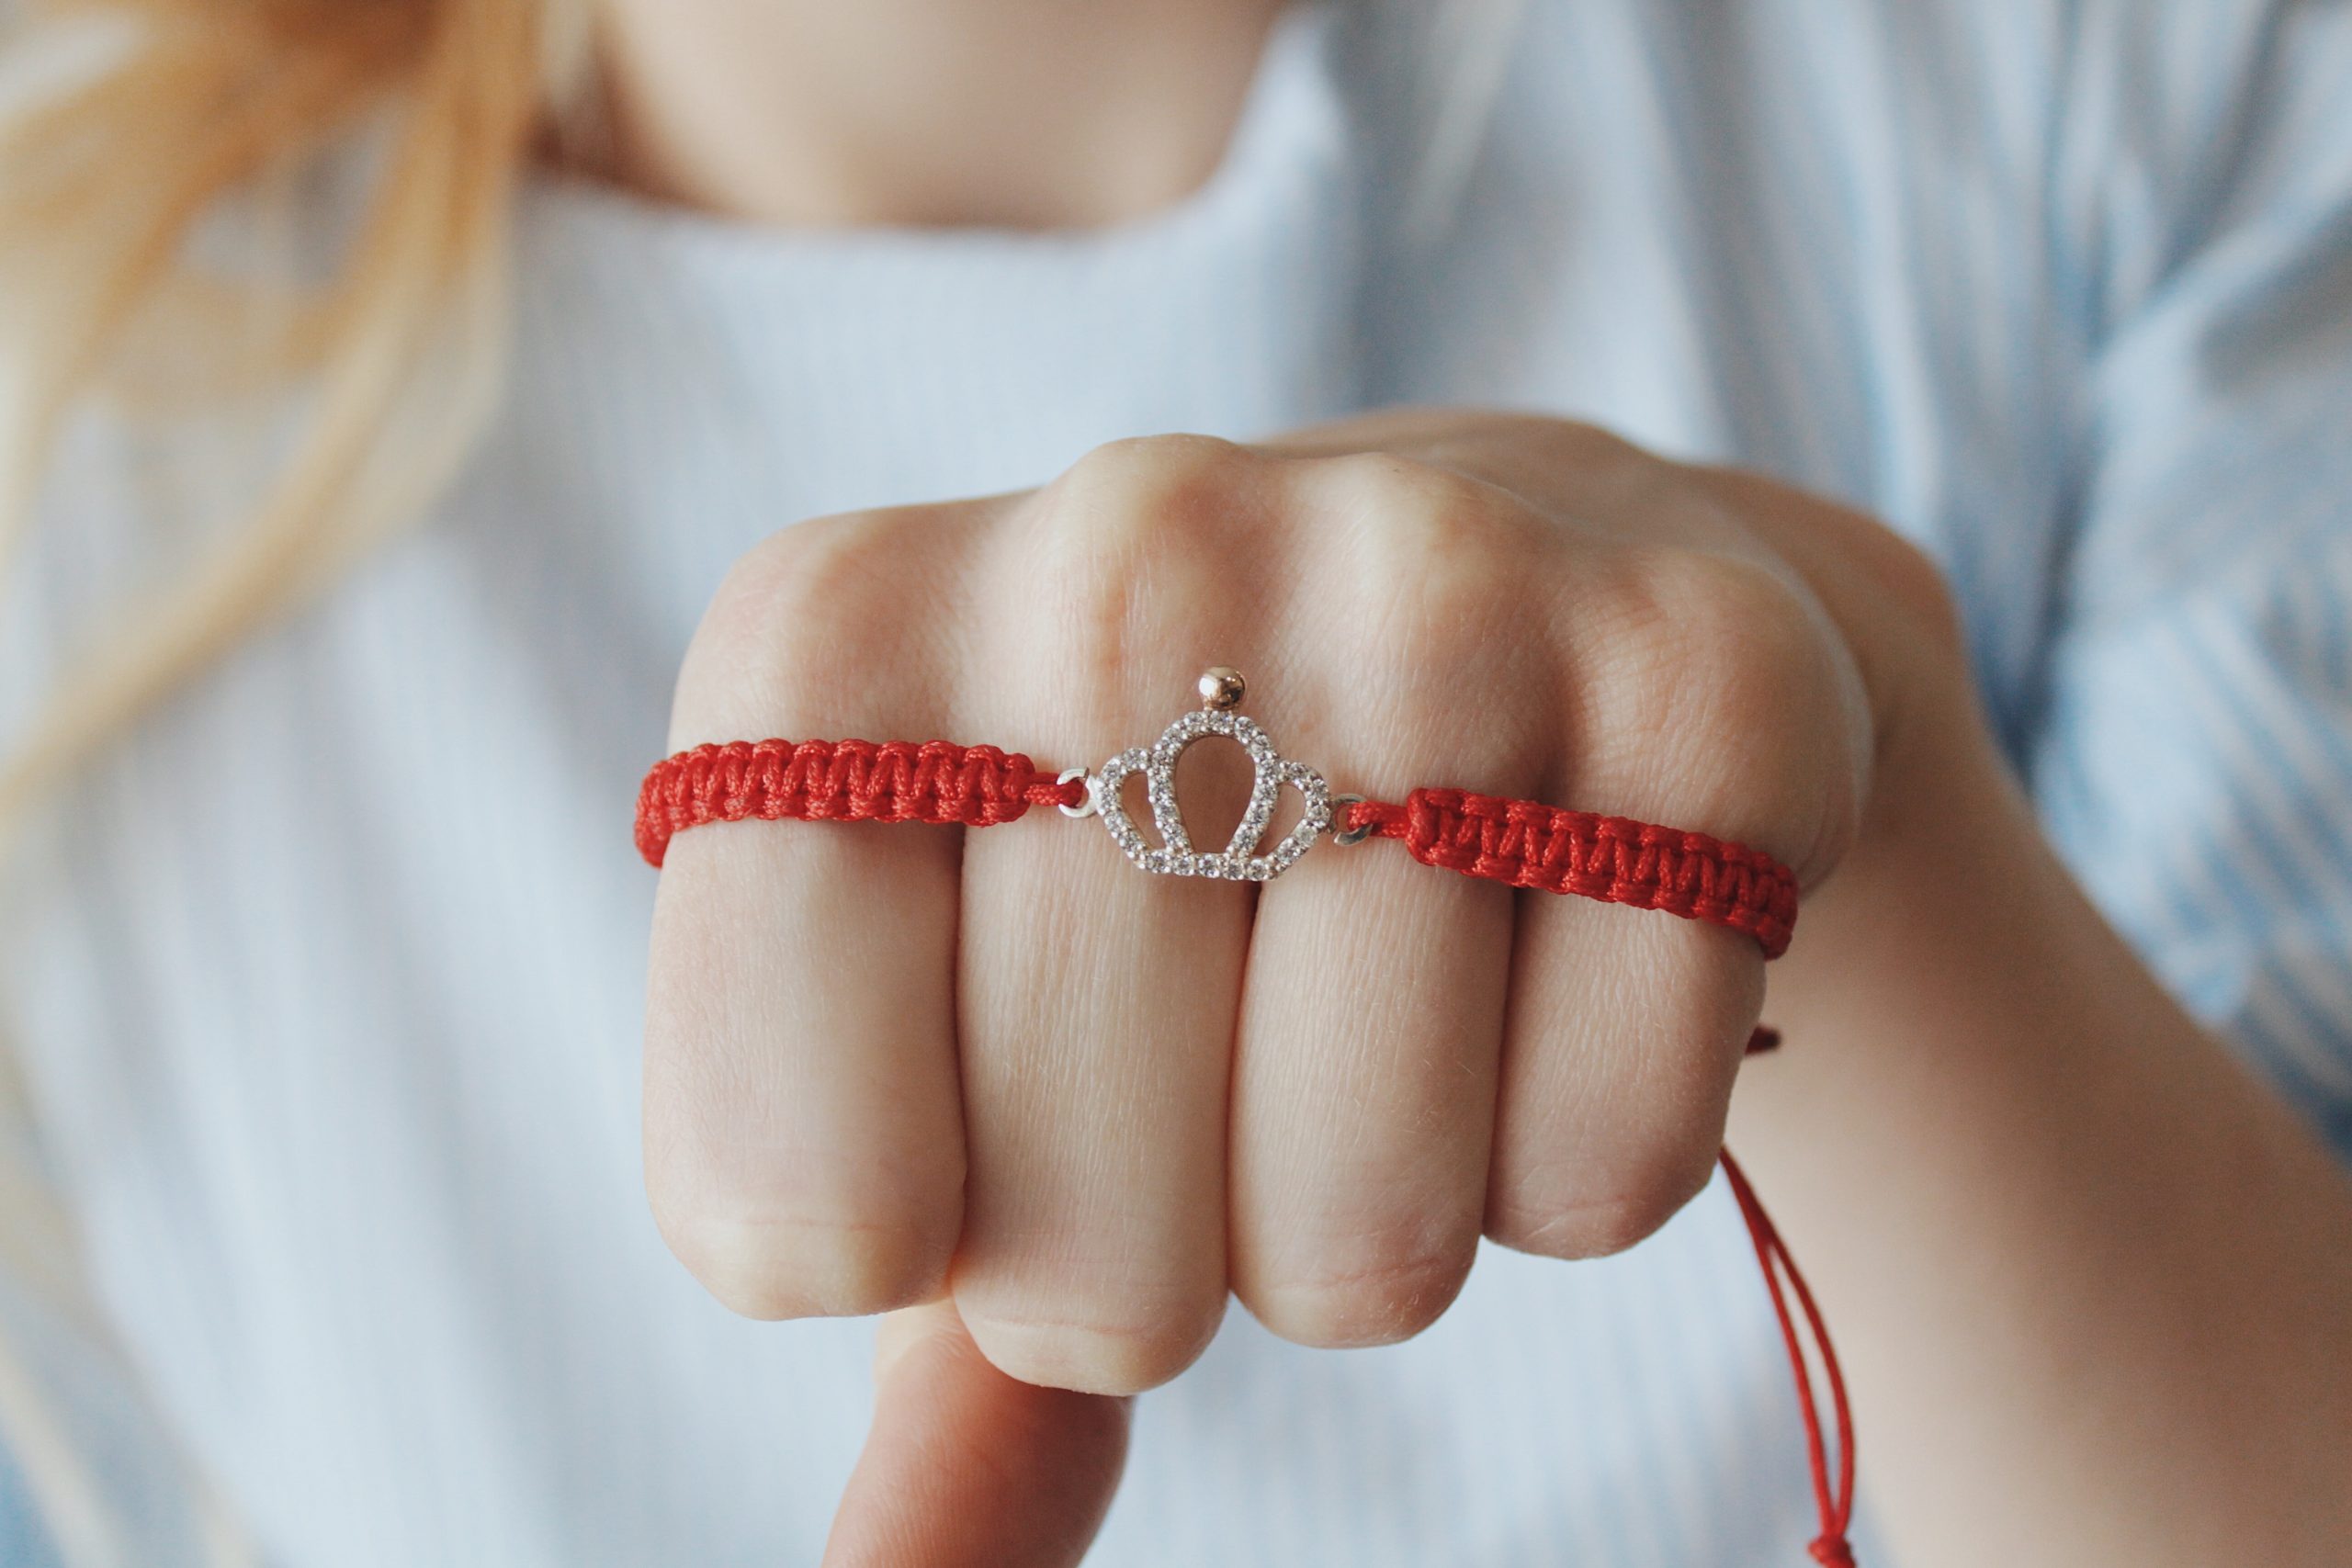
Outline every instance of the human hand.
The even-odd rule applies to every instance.
[[[1460,1290],[1479,1237],[1563,1258],[1616,1251],[1651,1233],[1707,1182],[1764,980],[1758,944],[1737,931],[1431,873],[1399,853],[1318,849],[1265,885],[1139,875],[1102,835],[1046,817],[990,829],[714,824],[672,845],[656,907],[645,1074],[647,1187],[672,1248],[724,1303],[756,1317],[873,1313],[929,1303],[887,1325],[877,1428],[832,1542],[838,1562],[1070,1562],[1084,1549],[1115,1480],[1125,1419],[1117,1397],[1172,1378],[1207,1345],[1230,1291],[1277,1335],[1324,1347],[1390,1342],[1426,1327]],[[1158,735],[1205,664],[1248,671],[1252,717],[1338,788],[1387,798],[1434,783],[1665,822],[1754,845],[1816,885],[1851,846],[1907,695],[1959,657],[1932,569],[1868,519],[1751,477],[1667,462],[1584,426],[1507,415],[1423,412],[1376,415],[1254,447],[1180,436],[1113,444],[1036,492],[821,518],[779,533],[729,575],[680,677],[673,744],[767,737],[989,739],[1056,766],[1100,761]],[[1182,769],[1189,820],[1237,817],[1248,769],[1204,773],[1205,745]]]

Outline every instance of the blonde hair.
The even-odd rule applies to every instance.
[[[107,739],[270,617],[287,610],[432,498],[489,417],[499,387],[505,310],[504,228],[514,185],[553,103],[574,86],[586,39],[578,0],[51,0],[12,25],[0,62],[0,565],[19,553],[49,452],[75,406],[91,395],[132,394],[164,346],[193,354],[215,386],[242,367],[249,388],[294,387],[302,417],[293,447],[235,528],[197,570],[95,627],[26,730],[0,751],[0,836]],[[355,231],[322,280],[298,288],[282,276],[225,276],[196,264],[191,241],[222,202],[288,195],[326,154],[366,141],[377,154]],[[0,1338],[0,1427],[58,1546],[75,1567],[124,1562],[120,1531],[16,1348]],[[74,1252],[71,1225],[31,1160],[29,1120],[12,1060],[0,1053],[0,1109],[14,1122],[13,1156],[0,1163],[0,1239],[8,1267],[106,1340]],[[191,1477],[216,1562],[245,1560],[238,1530]]]

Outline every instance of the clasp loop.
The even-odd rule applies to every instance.
[[[1095,794],[1094,782],[1084,767],[1074,767],[1062,772],[1057,778],[1057,784],[1066,784],[1074,780],[1082,781],[1086,785],[1086,800],[1082,806],[1073,807],[1065,803],[1057,802],[1057,807],[1064,815],[1077,819],[1097,815],[1098,804]]]
[[[1377,822],[1367,822],[1359,826],[1338,826],[1347,821],[1347,807],[1367,803],[1367,797],[1359,794],[1342,793],[1331,796],[1335,827],[1332,838],[1335,844],[1341,846],[1351,846],[1362,842],[1377,830]]]

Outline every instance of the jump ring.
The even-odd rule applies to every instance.
[[[1333,834],[1333,841],[1340,846],[1354,845],[1363,841],[1375,831],[1378,825],[1375,820],[1358,826],[1341,828]],[[1356,794],[1340,793],[1332,795],[1333,822],[1343,824],[1346,820],[1346,807],[1354,804],[1365,804],[1367,796]]]
[[[1084,806],[1075,807],[1065,803],[1057,802],[1057,807],[1064,815],[1075,818],[1083,818],[1096,814],[1097,807],[1091,782],[1088,777],[1088,770],[1083,767],[1073,767],[1064,771],[1057,776],[1057,784],[1066,784],[1075,780],[1087,782],[1086,800]]]

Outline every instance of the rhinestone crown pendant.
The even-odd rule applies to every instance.
[[[1290,866],[1334,826],[1333,797],[1323,777],[1314,769],[1281,757],[1267,733],[1252,720],[1232,710],[1247,688],[1238,671],[1218,666],[1201,676],[1200,688],[1205,705],[1175,720],[1149,748],[1130,748],[1109,761],[1085,778],[1089,800],[1075,815],[1099,814],[1120,849],[1140,868],[1157,874],[1267,881]],[[1174,774],[1177,760],[1187,747],[1210,735],[1223,735],[1240,742],[1253,762],[1254,777],[1248,806],[1226,849],[1218,853],[1193,849],[1175,799]],[[1151,848],[1126,812],[1119,795],[1125,779],[1138,771],[1145,775],[1152,817],[1163,848]],[[1281,787],[1286,784],[1298,788],[1304,804],[1300,822],[1267,853],[1257,852],[1272,818]]]

